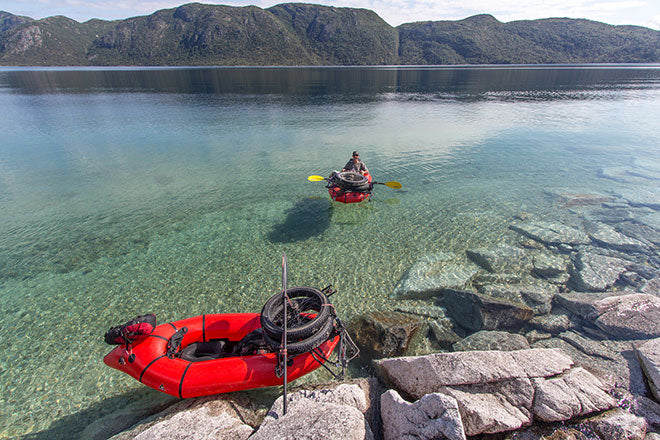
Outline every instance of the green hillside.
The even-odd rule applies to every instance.
[[[456,21],[434,21],[410,23],[393,28],[371,10],[292,3],[281,4],[265,9],[254,6],[237,7],[191,3],[176,8],[161,10],[149,15],[114,21],[92,20],[82,23],[60,16],[37,20],[0,11],[0,65],[338,65],[441,64],[581,63],[660,62],[660,31],[634,26],[614,26],[592,21],[560,18],[503,23],[488,15],[479,15]]]

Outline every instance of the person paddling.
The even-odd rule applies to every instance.
[[[347,163],[342,170],[342,172],[347,172],[347,171],[359,173],[365,175],[369,172],[366,166],[360,159],[358,151],[353,151],[351,159]]]

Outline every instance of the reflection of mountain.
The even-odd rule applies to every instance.
[[[393,28],[371,10],[290,3],[263,9],[255,6],[237,7],[191,3],[176,8],[161,10],[150,15],[115,21],[92,20],[82,23],[60,16],[37,20],[0,11],[0,63],[10,65],[377,65],[400,64],[497,64],[658,62],[660,58],[660,32],[638,26],[614,26],[588,20],[560,19],[533,20],[502,23],[489,15],[479,15],[462,20],[410,23]]]
[[[329,100],[368,101],[388,99],[471,99],[496,98],[502,93],[524,92],[529,95],[548,91],[553,94],[542,99],[564,99],[572,96],[559,96],[557,90],[567,93],[571,91],[602,90],[627,84],[632,88],[642,88],[659,81],[654,69],[602,68],[587,68],[537,67],[527,66],[506,68],[449,67],[441,68],[410,67],[342,68],[315,67],[305,68],[203,68],[96,70],[37,70],[0,72],[0,81],[10,88],[27,94],[60,92],[79,93],[117,92],[242,95],[270,95],[302,100],[308,105],[312,99]],[[390,93],[404,93],[397,98]]]

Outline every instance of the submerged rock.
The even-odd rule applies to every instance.
[[[546,283],[543,286],[539,280],[539,284],[528,284],[512,286],[510,285],[488,285],[481,288],[479,293],[492,297],[523,304],[532,309],[536,315],[541,315],[546,314],[550,312],[552,307],[552,299],[558,292],[557,286]]]
[[[429,324],[429,328],[436,341],[444,348],[450,348],[455,343],[461,340],[462,338],[457,331],[455,323],[451,318],[447,318],[430,321]]]
[[[365,354],[377,358],[406,355],[412,339],[418,331],[426,325],[426,320],[421,317],[405,313],[395,312],[374,312],[359,316],[352,321],[350,327],[354,335],[355,342]]]
[[[499,328],[515,327],[532,318],[534,314],[533,310],[521,303],[492,297],[485,295],[467,291],[446,289],[443,299],[444,304],[452,318],[460,325],[471,330],[495,330]]]
[[[587,244],[591,242],[588,236],[583,232],[575,228],[558,223],[544,222],[539,221],[537,222],[532,222],[516,223],[509,226],[509,228],[525,236],[546,244],[555,245],[563,244],[568,245]]]
[[[653,396],[660,401],[660,338],[657,338],[635,347],[636,353],[649,384]]]
[[[496,247],[472,249],[466,251],[467,256],[474,262],[488,271],[492,273],[499,272],[524,272],[530,270],[532,266],[532,260],[523,249],[507,245],[501,245]]]
[[[451,440],[466,440],[463,424],[456,400],[449,396],[438,393],[427,394],[420,399],[413,403],[406,402],[395,390],[389,390],[381,395],[381,413],[383,424],[384,440],[431,439],[444,438]]]
[[[633,206],[642,206],[651,208],[655,210],[660,210],[660,189],[648,186],[644,188],[640,187],[633,189],[619,189],[617,195],[625,199]]]
[[[408,270],[394,291],[394,296],[398,298],[433,298],[447,288],[464,288],[478,271],[478,266],[468,261],[459,259],[456,255],[448,253],[438,253],[422,257]]]
[[[552,334],[558,334],[567,330],[571,327],[571,322],[569,316],[565,313],[555,313],[547,315],[536,316],[529,321],[532,326],[544,332]]]
[[[454,344],[453,347],[454,351],[483,351],[492,350],[509,351],[527,349],[531,348],[526,338],[519,334],[500,331],[479,331]]]
[[[567,260],[563,257],[559,255],[550,254],[546,252],[537,252],[532,255],[533,272],[537,275],[543,278],[553,278],[565,273],[566,273],[567,264]]]
[[[589,252],[579,251],[574,260],[575,270],[571,279],[577,290],[586,291],[604,291],[615,284],[621,274],[626,271],[626,265],[630,263],[620,259]]]
[[[647,251],[647,247],[641,241],[633,239],[619,232],[614,227],[597,222],[589,222],[586,226],[586,230],[588,234],[594,241],[602,246],[626,252],[643,252]]]

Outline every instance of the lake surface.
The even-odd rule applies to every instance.
[[[139,395],[155,398],[160,394],[103,365],[105,330],[142,313],[155,313],[161,323],[205,313],[256,311],[281,287],[280,256],[286,251],[289,262],[289,285],[336,286],[335,302],[341,318],[394,307],[391,294],[407,270],[423,255],[439,252],[464,253],[467,248],[514,242],[519,238],[509,227],[516,216],[563,221],[576,214],[552,197],[552,193],[598,194],[660,187],[660,65],[590,66],[307,68],[178,68],[42,69],[0,68],[0,321],[0,390],[0,438],[66,438]],[[346,205],[331,202],[322,182],[307,182],[307,176],[341,168],[356,148],[377,181],[401,181],[401,191],[377,185],[370,203]],[[625,173],[625,167],[642,167],[649,172],[641,180]]]

